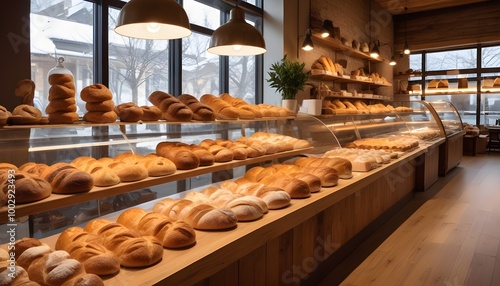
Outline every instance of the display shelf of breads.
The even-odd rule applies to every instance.
[[[322,114],[342,115],[345,114],[377,114],[400,113],[406,113],[413,112],[413,108],[403,106],[399,106],[395,107],[390,104],[385,105],[381,103],[368,104],[363,101],[358,99],[353,101],[346,99],[340,100],[342,99],[324,99],[323,102]]]
[[[42,163],[31,162],[18,166],[6,163],[0,163],[0,202],[2,206],[0,210],[0,222],[7,220],[7,208],[9,189],[16,186],[16,216],[24,216],[86,201],[94,200],[166,183],[185,179],[204,174],[233,169],[233,168],[309,152],[313,149],[308,141],[294,138],[289,136],[262,132],[258,132],[249,137],[243,137],[236,140],[204,140],[198,145],[167,141],[161,142],[156,146],[156,153],[143,156],[127,152],[119,154],[112,158],[107,157],[96,159],[86,156],[77,157],[70,163],[59,162],[50,166]]]
[[[427,127],[424,127],[420,128],[416,128],[408,131],[404,131],[400,133],[406,136],[408,135],[417,137],[420,140],[431,140],[436,139],[441,137],[441,133],[439,129],[437,128]]]
[[[414,136],[391,136],[387,137],[367,138],[355,140],[347,145],[346,147],[350,148],[361,149],[379,149],[386,150],[399,151],[404,152],[412,150],[419,146],[419,140]]]
[[[174,219],[169,211],[171,200],[162,198],[124,211],[89,221],[81,227],[71,227],[60,233],[40,240],[27,238],[20,239],[15,243],[18,266],[26,268],[19,277],[44,283],[46,285],[75,285],[66,281],[74,281],[77,277],[82,281],[92,281],[91,285],[128,285],[132,284],[153,285],[193,285],[202,281],[249,254],[254,250],[310,218],[311,213],[315,213],[319,209],[325,209],[358,191],[364,180],[372,180],[383,177],[385,169],[399,160],[393,160],[388,163],[384,163],[373,172],[355,173],[350,180],[339,180],[335,186],[325,187],[305,198],[288,201],[288,206],[276,209],[270,209],[258,219],[249,222],[237,221],[233,227],[216,231],[207,231],[193,227],[188,221],[197,225],[203,220],[188,218],[184,220]],[[59,269],[69,269],[58,274],[50,272],[51,267],[44,266],[49,257],[57,256],[62,264]],[[197,209],[211,214],[216,210],[219,217],[223,213],[206,205]],[[411,159],[421,155],[422,151],[402,154],[402,159]],[[184,205],[179,208],[190,208],[190,216],[195,217],[197,212],[183,199],[179,199]],[[1,258],[8,259],[7,245],[2,245]],[[52,275],[49,281],[44,280],[45,275],[37,275],[45,270]],[[318,158],[312,162],[322,162],[329,158]],[[234,187],[235,182],[221,182]],[[54,276],[58,277],[57,282],[51,284]],[[230,210],[226,209],[225,214],[231,214]]]
[[[334,38],[330,37],[323,38],[319,32],[313,32],[312,35],[313,39],[330,47],[335,50],[344,52],[349,56],[363,59],[375,62],[382,62],[382,59],[380,58],[375,59],[369,55],[368,51],[364,52],[360,50],[360,47],[353,47],[351,42],[342,43],[342,41]]]
[[[328,80],[340,82],[360,83],[381,86],[393,86],[385,78],[374,72],[369,74],[365,73],[364,69],[362,68],[353,71],[349,73],[344,69],[342,65],[333,61],[330,57],[322,55],[312,63],[310,73],[310,79],[317,80]]]

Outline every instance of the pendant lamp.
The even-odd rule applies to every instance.
[[[245,13],[243,9],[237,6],[230,11],[230,20],[225,24],[216,29],[212,35],[210,41],[207,51],[214,54],[230,56],[249,56],[261,54],[266,51],[265,41],[261,33],[256,28],[245,21]]]
[[[372,48],[370,52],[370,56],[373,58],[378,58],[380,54],[379,47],[379,43],[378,41],[374,41],[373,47]]]
[[[404,25],[404,33],[405,41],[403,51],[404,54],[409,55],[411,53],[409,47],[407,40],[407,18],[406,20],[407,7],[404,7],[405,14]]]
[[[173,0],[131,0],[123,6],[119,14],[116,27],[115,32],[121,35],[134,38],[160,40],[177,39],[189,36],[191,33],[191,27],[186,12],[180,4]]]
[[[306,51],[310,51],[314,49],[314,44],[311,38],[311,31],[309,28],[306,32],[306,35],[304,41],[302,45],[302,49]]]

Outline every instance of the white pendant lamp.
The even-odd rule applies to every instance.
[[[245,21],[245,12],[239,7],[237,6],[230,11],[230,20],[225,24],[216,29],[212,35],[209,46],[207,51],[214,54],[229,56],[250,56],[264,53],[266,50],[265,42],[261,33],[256,28]]]
[[[123,6],[119,14],[116,27],[115,32],[121,35],[134,38],[160,40],[177,39],[189,36],[191,33],[191,27],[186,12],[180,4],[173,0],[131,0]]]

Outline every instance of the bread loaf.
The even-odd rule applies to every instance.
[[[161,110],[163,119],[173,122],[182,122],[191,121],[193,118],[193,111],[189,108],[177,98],[167,93],[160,91],[153,91],[148,98],[150,102]]]
[[[311,190],[308,184],[302,180],[281,174],[277,174],[271,170],[265,170],[265,168],[258,166],[252,168],[246,172],[244,178],[252,182],[257,182],[262,183],[266,185],[280,188],[287,192],[291,198],[305,198],[310,196]]]
[[[216,117],[219,119],[254,119],[255,117],[254,113],[250,111],[241,109],[237,109],[227,102],[220,98],[214,95],[210,94],[205,94],[200,98],[200,102],[201,102],[211,107],[216,113]]]
[[[98,275],[108,275],[117,273],[120,269],[120,263],[117,255],[104,247],[104,238],[97,235],[86,232],[80,227],[70,227],[61,233],[58,238],[55,245],[55,250],[66,250],[72,258],[77,260],[84,265],[86,272]]]
[[[119,223],[113,223],[105,219],[100,218],[91,221],[85,226],[84,230],[91,233],[98,235],[104,238],[104,246],[113,252],[118,256],[121,265],[127,267],[143,267],[153,265],[162,259],[163,253],[163,247],[160,241],[156,238],[152,236],[141,236],[137,231],[131,230]]]
[[[196,235],[194,229],[188,224],[182,221],[175,221],[162,214],[154,212],[148,212],[139,208],[132,208],[121,213],[117,220],[117,222],[129,228],[130,229],[138,231],[141,235],[154,236],[162,242],[163,247],[173,249],[190,247],[194,245],[196,241]]]
[[[57,163],[52,165],[43,172],[41,176],[51,184],[52,189],[52,193],[65,194],[86,192],[91,190],[94,184],[92,176],[85,172],[79,170],[75,167],[67,163]]]
[[[145,179],[149,176],[148,171],[144,166],[137,164],[128,164],[122,161],[115,161],[107,166],[119,177],[121,182],[128,182],[139,181]]]
[[[175,164],[170,160],[164,157],[153,154],[149,154],[140,158],[138,163],[144,166],[147,170],[150,177],[156,177],[169,175],[175,173],[177,169]]]
[[[75,259],[71,259],[69,255],[66,251],[53,251],[46,245],[31,247],[22,253],[17,260],[18,265],[26,270],[30,279],[42,285],[53,286],[70,286],[91,285],[100,286],[104,284],[101,278],[94,274],[86,273],[83,265]]]
[[[121,179],[116,172],[107,166],[107,165],[94,159],[82,164],[77,165],[77,168],[91,175],[94,181],[94,186],[105,187],[112,186],[120,183]],[[74,160],[72,163],[73,164]]]
[[[30,279],[28,274],[25,269],[21,267],[16,265],[11,267],[6,263],[4,265],[0,264],[0,285],[5,286],[39,286],[40,284]],[[1,260],[6,262],[8,258],[4,259],[6,260]],[[14,271],[11,270],[14,269]]]
[[[15,247],[14,251],[15,255],[17,258],[26,250],[32,247],[46,245],[39,240],[35,238],[27,237],[23,237],[23,238],[16,240],[14,245]]]
[[[242,99],[240,98],[234,97],[227,93],[220,94],[220,98],[225,101],[232,105],[234,107],[252,112],[255,118],[261,118],[264,116],[263,115],[259,107],[255,105],[251,104],[249,104]]]
[[[6,125],[10,116],[12,116],[11,112],[6,109],[5,107],[0,105],[0,125]]]
[[[196,155],[190,150],[184,146],[179,146],[174,142],[170,142],[164,141],[166,142],[160,142],[156,147],[156,154],[160,156],[164,157],[168,159],[174,163],[177,169],[182,170],[192,169],[196,168],[200,165],[200,161],[197,155]]]
[[[216,208],[213,205],[196,203],[192,201],[184,199],[177,199],[167,198],[156,203],[153,210],[163,214],[175,220],[182,220],[186,222],[196,229],[203,230],[219,230],[233,228],[237,226],[237,217],[230,209]]]
[[[333,168],[337,170],[339,175],[339,178],[344,179],[350,179],[352,176],[352,164],[349,160],[341,158],[336,157],[330,158],[320,158],[306,157],[302,157],[295,160],[295,164],[305,167],[329,167]]]
[[[154,106],[140,106],[143,112],[143,114],[141,118],[142,121],[156,121],[160,120],[162,116],[162,112],[161,111],[158,107]]]
[[[321,188],[321,182],[320,178],[314,175],[305,172],[301,172],[300,168],[295,170],[289,169],[291,168],[286,169],[282,167],[275,167],[272,165],[268,167],[257,166],[252,168],[246,172],[245,177],[250,180],[255,182],[259,182],[263,180],[267,176],[271,176],[275,177],[280,176],[286,178],[292,178],[300,180],[304,182],[308,185],[310,192],[319,192]]]
[[[297,165],[291,164],[273,164],[272,167],[282,172],[287,173],[294,173],[301,172],[310,174],[318,177],[321,182],[321,186],[325,187],[329,187],[337,185],[339,177],[338,172],[336,169],[329,167],[305,167]]]
[[[239,184],[236,182],[227,180],[221,183],[220,188],[227,189],[235,193],[244,195],[249,196],[254,196],[262,199],[267,205],[269,209],[278,209],[283,208],[290,205],[291,199],[290,195],[286,192],[280,188],[276,187],[267,186],[261,183],[248,182]]]
[[[42,115],[40,110],[33,106],[22,104],[15,107],[11,114],[8,118],[8,123],[16,125],[21,125],[40,124],[42,121]]]
[[[192,110],[193,114],[193,119],[199,121],[214,121],[215,119],[215,114],[211,107],[207,105],[202,103],[195,97],[191,95],[187,94],[182,94],[179,96],[179,100]]]
[[[52,191],[51,185],[45,180],[36,175],[32,175],[28,173],[20,171],[16,171],[14,174],[7,171],[0,170],[0,192],[4,194],[7,199],[11,193],[15,195],[15,202],[19,204],[29,203],[41,200],[49,197]]]

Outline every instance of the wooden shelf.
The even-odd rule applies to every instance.
[[[382,101],[389,100],[392,98],[387,97],[381,98],[377,97],[373,97],[355,96],[343,96],[331,95],[327,95],[323,97],[325,98],[344,99],[350,100],[351,99],[371,100],[377,100]],[[376,94],[375,96],[377,96]]]
[[[320,33],[316,32],[312,32],[313,41],[317,41],[329,46],[335,50],[344,52],[348,56],[367,60],[375,62],[381,62],[384,61],[380,58],[376,59],[372,57],[367,53],[360,51],[349,46],[343,44],[338,40],[332,37],[322,38]]]
[[[354,79],[346,77],[334,75],[323,73],[315,74],[312,72],[309,78],[313,80],[326,81],[331,81],[349,83],[367,84],[368,85],[384,87],[392,87],[392,84],[389,84],[379,83],[371,81]]]
[[[205,166],[190,170],[177,170],[174,174],[161,177],[149,177],[143,180],[135,182],[123,183],[109,187],[95,187],[88,192],[76,194],[54,194],[43,200],[27,204],[16,204],[15,211],[16,218],[39,213],[84,202],[121,194],[154,186],[185,179],[191,178],[195,176],[228,170],[238,167],[272,160],[285,157],[299,155],[307,152],[313,150],[312,146],[311,148],[304,148],[280,153],[242,160],[235,160],[225,163],[216,163],[211,166]],[[6,223],[8,219],[8,212],[9,210],[7,206],[0,207],[0,223]]]

